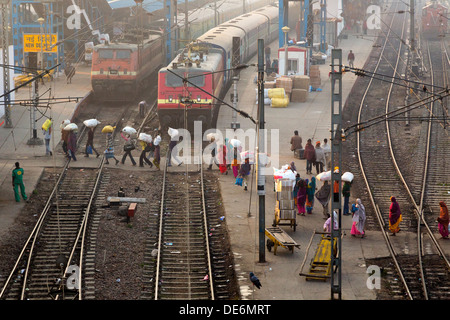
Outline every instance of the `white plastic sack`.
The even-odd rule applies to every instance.
[[[326,171],[321,173],[316,176],[316,179],[320,181],[331,181],[331,171]]]
[[[127,126],[123,128],[122,131],[122,132],[126,133],[130,135],[136,134],[138,132],[135,129],[129,126]]]
[[[100,122],[96,119],[89,119],[87,120],[86,120],[82,123],[87,127],[95,127],[99,124],[102,122]]]
[[[68,125],[64,127],[64,130],[69,131],[74,131],[78,130],[78,126],[74,123],[72,123],[68,124]]]
[[[216,141],[218,137],[217,138],[217,133],[210,133],[206,135],[206,137],[208,141],[212,141],[213,137]]]
[[[169,136],[173,139],[177,137],[179,134],[178,130],[174,129],[169,127],[168,132]]]
[[[342,176],[342,178],[341,176],[342,181],[352,182],[352,181],[354,177],[354,175],[350,172],[345,172]]]
[[[67,120],[64,120],[60,126],[61,130],[62,129],[66,126],[71,123],[70,120],[66,119]]]
[[[293,180],[295,183],[297,171],[296,173],[291,170],[286,170],[273,168],[274,172],[274,178],[275,180],[282,179],[286,179]]]
[[[160,144],[161,140],[161,137],[158,135],[154,140],[153,144],[156,146]]]
[[[264,105],[271,105],[272,103],[272,99],[270,98],[264,98]],[[256,104],[258,104],[258,98],[256,101]]]
[[[264,90],[264,98],[269,98],[269,90],[270,89],[266,88]],[[256,99],[258,99],[258,88],[255,88],[256,94]]]
[[[241,142],[239,140],[235,139],[231,139],[229,142],[232,146],[237,148],[241,146]]]
[[[140,133],[138,139],[139,140],[149,143],[153,142],[152,141],[152,136],[148,134],[144,133]]]

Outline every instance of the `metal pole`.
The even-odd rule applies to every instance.
[[[286,31],[285,32],[285,42],[284,46],[285,54],[284,73],[285,76],[289,75],[288,74],[288,34],[289,30],[288,30]],[[288,27],[287,29],[289,29]]]
[[[341,243],[341,189],[342,161],[341,157],[342,151],[342,138],[339,134],[339,129],[342,125],[342,49],[333,49],[331,59],[331,168],[332,172],[331,179],[331,188],[334,190],[335,181],[338,185],[338,193],[335,200],[334,193],[331,209],[331,244],[332,248],[331,253],[331,299],[335,298],[336,293],[340,301],[341,297],[341,288],[342,284],[341,273],[342,256]],[[335,222],[334,211],[338,212],[338,229],[335,231],[334,224]],[[334,167],[336,164],[339,168],[339,172],[334,174]],[[333,249],[336,241],[336,253]],[[337,159],[334,158],[337,154]]]
[[[261,164],[261,159],[260,154],[264,153],[265,138],[264,131],[264,61],[264,39],[258,39],[258,120],[259,124],[257,154],[257,186],[259,198],[259,262],[261,263],[265,262],[265,177],[262,172],[263,168]]]
[[[34,86],[34,94],[33,101],[34,99],[34,104],[31,110],[32,130],[32,137],[28,140],[27,145],[39,145],[43,144],[43,139],[37,138],[36,119],[36,110],[39,104],[39,80],[44,78],[40,77],[33,82]],[[38,20],[40,24],[40,55],[38,63],[38,72],[39,74],[44,71],[43,64],[43,47],[44,43],[43,38],[43,24],[45,20],[44,18],[39,18]]]
[[[232,112],[232,119],[231,128],[235,130],[240,128],[240,123],[237,122],[237,111],[236,113],[238,99],[237,84],[237,83],[239,79],[239,71],[234,69],[233,74],[233,106],[234,108]],[[240,61],[240,37],[233,37],[232,48],[232,67],[235,68],[239,65]]]
[[[414,58],[415,44],[415,28],[414,24],[415,8],[414,9],[415,4],[414,0],[410,0],[410,11],[409,9],[410,15],[410,47],[411,53],[413,56]],[[415,59],[411,60],[414,61],[414,60]]]
[[[9,65],[9,39],[8,26],[9,22],[8,9],[8,4],[1,4],[2,22],[2,43],[3,63],[5,66],[3,69],[3,83],[4,93],[10,92],[10,75],[9,68],[6,66]],[[5,122],[5,128],[12,128],[11,112],[10,99],[10,94],[6,94],[4,97]]]

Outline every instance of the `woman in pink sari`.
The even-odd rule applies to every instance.
[[[448,229],[449,221],[449,216],[448,209],[445,203],[445,202],[442,201],[439,203],[440,207],[440,214],[438,219],[437,220],[438,222],[439,232],[444,239],[448,239],[449,233]]]
[[[297,202],[298,214],[303,215],[304,215],[306,211],[305,207],[305,203],[307,198],[307,184],[305,180],[301,179],[298,182],[298,183]]]

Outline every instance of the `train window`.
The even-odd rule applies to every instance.
[[[188,78],[190,82],[194,84],[195,85],[188,84],[188,85],[193,87],[194,85],[196,86],[203,87],[205,84],[205,76],[200,73],[189,73],[189,74]],[[194,78],[189,78],[192,77]]]
[[[131,53],[131,51],[129,50],[116,50],[116,59],[130,59]]]
[[[166,74],[165,72],[166,86],[169,87],[179,87],[183,86],[183,80],[181,75],[179,76],[173,74],[169,72],[167,72]]]
[[[184,86],[182,77],[184,77],[184,73],[183,73],[179,76],[173,74],[169,72],[167,72],[166,74],[165,72],[166,86],[169,87],[180,87]],[[198,73],[190,73],[188,77],[189,82],[188,85],[189,87],[193,87],[197,86],[202,87],[205,85],[205,77],[202,75]],[[189,78],[189,77],[193,77],[194,78]]]
[[[98,49],[99,58],[102,59],[112,59],[113,57],[113,50],[100,49],[99,51]]]

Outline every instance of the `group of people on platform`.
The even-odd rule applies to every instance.
[[[331,228],[331,216],[329,212],[329,204],[331,197],[331,189],[333,189],[333,201],[339,202],[339,183],[335,180],[333,188],[326,179],[317,193],[316,180],[315,176],[305,179],[300,178],[300,174],[297,173],[296,179],[293,191],[293,195],[297,209],[299,215],[311,214],[313,209],[314,201],[316,198],[323,207],[323,214],[326,221],[323,226],[324,232],[330,232]],[[306,173],[311,174],[314,165],[317,174],[321,173],[331,166],[331,149],[326,138],[323,143],[322,147],[320,141],[317,141],[315,148],[312,144],[312,139],[308,139],[304,149],[302,145],[302,139],[296,130],[290,141],[292,152],[300,154],[300,158],[306,159]],[[350,206],[351,182],[344,181],[341,192],[343,200],[343,215],[346,216],[352,215],[352,220],[351,235],[365,237],[366,210],[360,198],[356,199],[355,203]],[[402,220],[402,215],[399,204],[394,196],[390,198],[391,203],[389,209],[389,231],[393,237],[400,231],[400,224]],[[448,209],[445,203],[441,200],[440,204],[440,214],[437,220],[439,232],[445,240],[449,238],[449,218]],[[333,211],[335,223],[335,228],[337,228],[337,212]],[[294,161],[290,166],[292,171],[296,171]]]
[[[214,138],[211,138],[211,159],[207,170],[211,170],[214,163],[219,169],[221,174],[227,175],[230,168],[236,180],[235,185],[244,186],[244,190],[248,191],[248,179],[252,170],[251,164],[248,157],[244,159],[242,164],[240,154],[242,148],[231,145],[228,138],[219,148]],[[299,215],[312,214],[315,197],[323,207],[323,214],[326,221],[323,227],[326,232],[330,232],[331,224],[331,216],[329,212],[329,202],[331,198],[331,186],[326,180],[317,192],[316,179],[313,175],[310,179],[302,179],[298,172],[293,190],[293,196]],[[331,149],[326,138],[322,147],[319,140],[314,147],[312,143],[312,139],[308,139],[304,149],[302,145],[302,139],[296,130],[291,138],[291,151],[303,151],[303,157],[306,161],[306,174],[312,174],[312,168],[314,164],[317,175],[330,167],[331,161],[330,157]],[[366,211],[361,199],[357,199],[350,209],[349,201],[351,192],[351,183],[345,181],[342,188],[343,206],[343,216],[352,215],[352,222],[351,235],[364,237],[365,233]],[[141,152],[139,160],[140,168],[146,164],[153,168],[153,164],[159,169],[160,161],[160,135],[157,139],[149,143],[139,140],[139,144]],[[64,130],[61,125],[61,133],[62,149],[68,158],[76,162],[77,132]],[[392,195],[389,210],[389,230],[394,237],[400,230],[400,225],[402,221],[402,214],[396,198]],[[16,162],[12,175],[12,182],[16,201],[20,202],[20,195],[24,200],[28,200],[23,182],[24,169]],[[449,215],[447,206],[444,201],[440,201],[440,214],[437,219],[439,232],[444,240],[449,238]],[[127,157],[129,157],[134,167],[136,162],[130,152],[136,148],[136,140],[129,135],[121,133],[121,137],[125,140],[124,151],[121,163],[124,164]],[[105,160],[108,165],[111,158],[115,160],[117,165],[120,161],[114,157],[114,143],[112,133],[108,132],[106,136]],[[95,127],[89,127],[88,136],[85,148],[85,158],[95,152],[97,158],[101,155],[93,146]],[[176,147],[178,140],[173,140],[169,145],[168,166],[171,166],[171,158],[176,156]],[[52,155],[50,148],[51,126],[44,133],[46,144],[46,155]],[[339,185],[336,180],[333,189],[333,201],[338,202],[339,194]],[[297,172],[294,161],[290,163],[290,168],[293,172]],[[153,158],[153,162],[147,157],[148,151]],[[178,158],[178,165],[183,164]],[[216,158],[216,149],[218,153]]]
[[[157,169],[159,169],[160,162],[160,148],[159,143],[161,138],[157,139],[149,143],[144,141],[133,138],[132,135],[122,132],[120,134],[125,141],[123,150],[124,152],[121,161],[115,157],[114,145],[114,141],[112,132],[106,132],[106,147],[104,152],[105,158],[105,163],[109,165],[109,159],[114,159],[116,165],[120,163],[125,164],[126,157],[129,157],[134,167],[137,164],[131,152],[133,150],[139,147],[141,152],[139,159],[139,166],[144,168],[144,163],[150,166],[150,169],[154,164]],[[77,130],[65,131],[62,124],[61,126],[61,139],[63,152],[67,157],[73,161],[77,161],[76,155],[77,147]],[[95,154],[97,159],[100,155],[100,154],[94,146],[94,136],[97,126],[88,127],[87,139],[84,151],[84,157],[89,157],[90,154]],[[148,158],[153,156],[153,162]],[[148,152],[150,156],[146,156]]]

